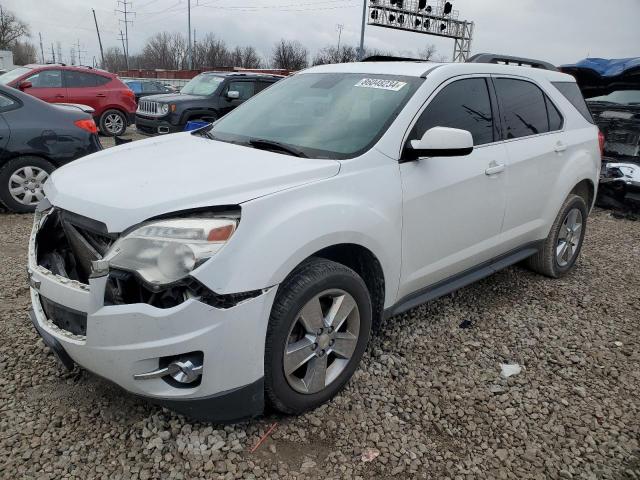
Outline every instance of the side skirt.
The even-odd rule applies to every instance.
[[[532,242],[493,259],[478,265],[458,274],[410,294],[406,296],[394,305],[384,310],[383,315],[384,320],[396,315],[403,313],[417,306],[445,295],[471,284],[516,263],[521,261],[537,253],[542,247],[544,240]]]

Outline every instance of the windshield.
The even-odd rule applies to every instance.
[[[6,85],[14,80],[31,71],[32,69],[25,67],[19,67],[0,75],[0,84]]]
[[[623,105],[640,105],[640,90],[618,90],[620,91],[615,91],[607,95],[596,97],[591,98],[586,101],[590,102],[606,102],[618,104]]]
[[[337,159],[350,158],[366,151],[380,138],[416,90],[423,80],[415,77],[363,74],[325,73],[302,73],[278,82],[217,122],[208,134],[214,139],[243,144],[264,145],[268,142],[282,144],[309,157]]]
[[[181,91],[182,94],[200,95],[204,96],[213,94],[221,83],[225,80],[223,77],[207,74],[202,74],[195,77],[184,86]]]

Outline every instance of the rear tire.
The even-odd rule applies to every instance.
[[[577,195],[571,194],[564,202],[554,222],[541,250],[526,261],[528,267],[533,271],[552,278],[559,278],[565,276],[574,269],[581,250],[586,229],[588,212],[587,206],[583,198]]]
[[[126,131],[127,127],[127,118],[120,110],[111,109],[106,111],[100,116],[99,123],[99,127],[102,134],[106,136],[111,136],[111,137],[123,135]]]
[[[312,258],[297,268],[280,286],[271,312],[265,346],[265,392],[268,403],[282,413],[297,414],[318,407],[332,398],[343,388],[355,371],[366,349],[372,326],[372,309],[369,293],[363,280],[352,270],[342,264],[319,258]]]
[[[0,202],[9,210],[18,213],[26,213],[33,212],[40,200],[44,198],[43,185],[51,173],[55,170],[55,166],[43,158],[31,156],[21,156],[11,160],[0,168]]]

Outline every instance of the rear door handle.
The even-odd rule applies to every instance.
[[[57,94],[56,96],[55,94],[55,98],[61,99],[66,97],[65,96],[61,94]]]
[[[502,172],[506,169],[504,164],[497,164],[493,163],[490,167],[485,170],[485,174],[489,176],[497,174]]]
[[[105,94],[97,94],[96,97],[103,98],[107,97],[106,96]]]
[[[558,142],[555,147],[554,150],[556,153],[561,153],[567,150],[567,146],[561,142]]]

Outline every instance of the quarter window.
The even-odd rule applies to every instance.
[[[429,104],[418,120],[411,135],[412,139],[422,138],[425,132],[431,128],[438,126],[462,129],[471,132],[475,146],[494,142],[493,117],[490,98],[485,78],[472,78],[456,81],[442,89]]]
[[[17,104],[14,100],[5,95],[1,93],[0,94],[0,111],[5,111],[11,109]]]
[[[62,75],[60,70],[43,70],[31,76],[25,80],[32,83],[32,88],[62,88]]]
[[[545,100],[546,102],[549,121],[549,130],[554,131],[561,130],[563,126],[563,120],[562,116],[558,110],[548,97],[545,94]]]
[[[544,93],[534,84],[526,81],[513,79],[501,78],[495,80],[496,89],[500,104],[506,139],[511,139],[549,132],[549,120],[547,116],[546,102]]]

